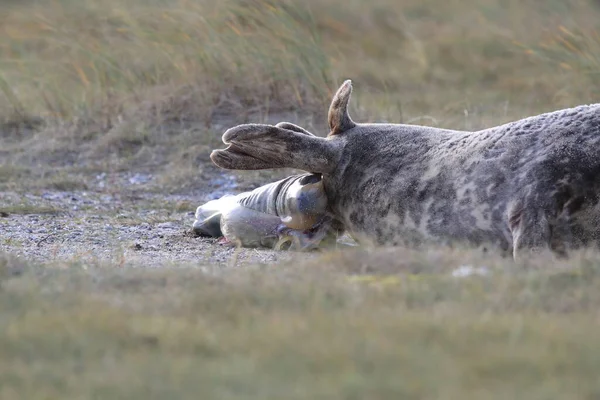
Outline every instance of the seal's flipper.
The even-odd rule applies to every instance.
[[[251,170],[274,168],[293,168],[318,173],[328,173],[334,170],[340,156],[340,147],[332,141],[302,132],[282,128],[277,126],[262,124],[244,124],[232,128],[226,131],[223,136],[223,142],[229,146],[225,149],[213,151],[210,156],[213,163],[222,168],[228,169]]]
[[[328,120],[330,131],[329,136],[337,135],[355,127],[356,125],[349,116],[348,109],[348,105],[352,91],[352,84],[350,80],[346,80],[337,91],[332,100],[328,114]]]
[[[303,128],[297,125],[287,122],[281,122],[274,125],[277,127],[293,131],[300,133],[302,133],[309,136],[315,136],[315,135]]]
[[[210,157],[214,164],[224,169],[237,170],[257,170],[274,168],[278,168],[278,166],[274,166],[272,162],[259,159],[247,154],[229,148],[222,150],[213,150]]]

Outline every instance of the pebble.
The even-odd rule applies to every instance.
[[[178,227],[179,226],[172,222],[164,222],[156,225],[158,228],[163,229],[177,229]]]
[[[452,271],[452,276],[455,277],[461,277],[459,278],[467,277],[475,275],[481,276],[485,276],[491,274],[488,268],[484,266],[480,267],[474,267],[470,265],[462,265]]]

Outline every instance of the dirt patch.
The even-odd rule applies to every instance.
[[[194,209],[201,203],[193,196],[164,196],[148,193],[123,193],[107,194],[98,192],[82,191],[65,192],[49,191],[38,194],[4,193],[0,205],[0,251],[5,251],[32,261],[53,262],[59,261],[103,263],[107,262],[121,266],[131,265],[153,267],[182,262],[203,265],[216,265],[231,266],[252,263],[273,263],[290,257],[289,253],[258,249],[238,249],[218,244],[217,239],[198,237],[189,231],[194,218]]]
[[[209,161],[210,150],[223,146],[219,136],[230,126],[241,122],[230,116],[215,120],[209,130],[199,123],[187,123],[155,127],[145,133],[145,142],[135,146],[125,146],[126,150],[104,145],[109,132],[89,136],[83,128],[75,141],[70,124],[46,124],[19,141],[0,139],[0,147],[8,150],[1,155],[0,187],[0,250],[34,261],[55,262],[108,263],[121,266],[133,265],[153,267],[175,263],[227,266],[272,263],[291,258],[289,253],[258,249],[238,249],[218,244],[217,239],[198,237],[190,232],[196,208],[204,202],[223,196],[249,190],[297,172],[289,169],[261,171],[227,171],[219,169]],[[255,116],[257,120],[273,123],[283,120],[293,121],[314,128],[311,117],[300,118],[290,114],[276,114],[266,119]],[[123,127],[121,134],[111,138],[118,144],[125,143],[122,136],[133,134]]]

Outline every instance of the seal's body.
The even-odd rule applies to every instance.
[[[524,249],[539,250],[547,247],[563,255],[567,249],[600,244],[600,103],[547,113],[477,132],[456,131],[402,124],[356,124],[348,117],[347,106],[352,86],[347,80],[338,91],[330,107],[329,118],[330,132],[327,138],[311,137],[294,129],[263,125],[243,125],[230,129],[223,137],[228,149],[214,151],[210,158],[223,168],[253,169],[271,167],[293,167],[322,173],[324,188],[332,215],[339,220],[357,241],[379,244],[410,244],[430,241],[476,245],[492,244],[517,256]],[[276,157],[270,148],[286,156]]]
[[[353,235],[382,244],[397,244],[434,239],[444,242],[465,242],[475,245],[494,243],[504,250],[537,247],[545,243],[558,250],[561,246],[576,247],[593,243],[600,238],[600,210],[596,209],[600,190],[600,106],[585,106],[526,119],[483,131],[468,133],[421,127],[391,125],[359,126],[347,131],[339,138],[343,143],[342,155],[335,171],[324,175],[325,189],[333,212]]]
[[[203,235],[217,237],[222,236],[229,242],[245,247],[279,247],[283,242],[291,241],[293,249],[300,250],[314,248],[329,233],[330,223],[325,215],[327,202],[320,176],[313,174],[303,174],[289,177],[237,195],[227,195],[219,199],[210,201],[197,208],[193,231]]]

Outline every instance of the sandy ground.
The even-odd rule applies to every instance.
[[[0,129],[0,158],[6,166],[4,170],[5,187],[16,189],[0,190],[0,252],[7,252],[33,261],[95,263],[154,267],[182,263],[203,266],[234,266],[254,264],[269,264],[291,259],[300,253],[262,249],[238,249],[217,243],[219,239],[199,237],[190,232],[196,208],[205,202],[225,195],[239,193],[282,178],[295,171],[279,170],[237,172],[222,170],[211,164],[208,156],[211,150],[222,146],[220,135],[235,122],[226,119],[215,124],[211,131],[197,125],[171,127],[177,136],[162,136],[163,144],[137,150],[138,158],[127,159],[108,152],[99,152],[98,140],[73,143],[69,135],[54,133],[52,126],[41,131],[25,130],[18,138],[13,131]],[[181,189],[165,189],[164,182],[186,165],[185,161],[172,165],[172,152],[186,157],[186,151],[193,155],[188,164],[196,172],[185,179],[189,185]],[[82,185],[86,189],[59,190],[52,184],[53,174]],[[18,176],[20,170],[35,170],[43,167],[48,172],[48,178],[35,179],[29,174]],[[284,120],[298,120],[292,115],[273,114],[269,123]],[[302,259],[313,257],[314,253],[301,253]],[[119,164],[120,168],[113,168],[112,162]],[[315,129],[311,123],[302,123]]]
[[[100,190],[76,191],[44,191],[24,194],[12,192],[2,193],[0,199],[0,251],[4,251],[32,260],[46,262],[64,261],[86,263],[105,263],[154,267],[175,263],[230,266],[236,265],[272,263],[292,258],[293,253],[263,249],[237,249],[217,243],[217,239],[196,236],[190,231],[196,207],[208,199],[222,194],[223,190],[203,196],[195,195],[164,195],[131,189],[108,192]],[[130,187],[135,186],[135,179],[142,179],[139,174],[128,179]],[[231,187],[229,192],[236,192]]]

